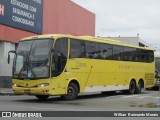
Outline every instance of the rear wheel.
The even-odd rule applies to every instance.
[[[43,100],[47,99],[49,96],[50,95],[36,95],[36,98]]]
[[[142,90],[143,85],[141,81],[139,81],[138,86],[136,88],[136,94],[140,94]]]
[[[130,83],[129,90],[128,92],[131,94],[135,94],[136,92],[136,85],[135,81],[132,80]]]
[[[70,83],[68,87],[67,94],[62,96],[61,97],[66,100],[73,100],[77,98],[78,94],[78,88],[76,84],[72,83]]]

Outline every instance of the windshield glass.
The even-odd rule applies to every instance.
[[[19,48],[18,46],[17,52],[14,63],[13,68],[13,77],[16,78],[25,79],[29,79],[44,78],[49,77],[49,69],[50,55],[52,47],[53,41],[52,39],[39,39],[41,40],[37,40],[23,41],[19,43]]]

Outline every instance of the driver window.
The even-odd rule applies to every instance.
[[[61,39],[57,39],[54,47],[55,52],[53,53],[52,64],[52,76],[56,77],[57,76],[61,74],[65,67],[67,61],[68,51],[68,38],[59,38]]]

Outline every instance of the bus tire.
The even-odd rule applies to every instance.
[[[129,88],[129,92],[128,90],[129,94],[135,94],[136,92],[136,85],[135,81],[132,80],[130,83]]]
[[[143,87],[142,82],[139,81],[138,86],[136,86],[136,94],[140,94],[142,90],[142,85]]]
[[[44,100],[48,98],[50,96],[48,95],[36,95],[36,99],[37,98],[41,100]]]
[[[73,100],[77,98],[78,94],[78,89],[77,85],[71,82],[70,84],[69,82],[67,93],[66,95],[62,95],[62,97],[61,95],[62,99],[69,100]]]

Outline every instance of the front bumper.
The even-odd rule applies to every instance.
[[[32,88],[18,87],[14,87],[12,88],[14,93],[14,94],[23,95],[27,95],[25,94],[30,95],[50,95],[50,91],[48,87],[40,88]]]

